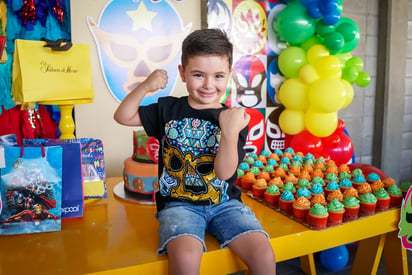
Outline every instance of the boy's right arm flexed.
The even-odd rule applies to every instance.
[[[128,126],[142,126],[142,125],[138,111],[140,104],[145,95],[149,93],[153,93],[160,89],[162,89],[166,87],[168,79],[167,72],[164,70],[159,69],[152,72],[146,79],[124,98],[124,99],[120,104],[114,114],[114,120],[120,124]]]

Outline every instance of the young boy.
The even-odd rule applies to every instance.
[[[250,116],[241,108],[229,108],[219,102],[225,92],[231,72],[233,47],[224,32],[217,29],[204,29],[192,32],[183,42],[181,63],[178,67],[181,79],[186,85],[188,96],[178,98],[169,96],[160,98],[157,103],[146,106],[139,106],[143,97],[165,87],[167,83],[167,72],[163,70],[156,70],[123,100],[114,114],[114,119],[120,124],[132,126],[143,126],[148,135],[156,137],[160,141],[159,158],[159,177],[160,191],[156,193],[157,215],[160,236],[158,254],[168,253],[170,274],[198,274],[202,255],[206,248],[204,240],[206,230],[220,242],[222,248],[229,247],[245,262],[252,274],[275,274],[276,265],[274,255],[266,234],[250,209],[241,202],[239,189],[235,187],[236,169],[244,156],[243,146],[246,140]]]

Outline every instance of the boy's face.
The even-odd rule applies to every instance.
[[[181,64],[179,67],[179,71],[182,81],[186,83],[186,87],[189,94],[189,98],[188,100],[191,107],[195,109],[220,108],[221,107],[220,100],[225,93],[230,75],[231,71],[228,59],[226,56],[211,55],[204,55],[200,56],[196,56],[189,58],[188,63],[184,70]]]

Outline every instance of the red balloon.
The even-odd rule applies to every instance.
[[[309,132],[309,131],[305,130],[295,135],[291,138],[290,145],[294,150],[296,152],[302,152],[305,156],[308,152],[314,155],[319,154],[323,151],[323,148],[322,143],[320,138],[313,135]]]
[[[351,163],[353,164],[348,164],[348,165],[351,170],[352,171],[356,169],[361,169],[365,177],[369,174],[373,172],[379,175],[381,179],[385,179],[389,177],[383,172],[383,171],[378,168],[371,165],[359,163]]]
[[[328,141],[328,136],[326,139],[328,142],[323,143],[323,150],[327,153],[329,154],[331,159],[334,160],[337,165],[344,164],[349,162],[353,155],[353,144],[349,136],[342,132],[338,136],[337,134],[333,134],[333,136],[337,136],[340,140],[338,144],[336,142],[332,142]],[[337,140],[332,138],[330,138],[335,141]]]
[[[339,134],[333,134],[327,137],[322,138],[322,142],[324,147],[335,148],[341,143],[341,139]]]

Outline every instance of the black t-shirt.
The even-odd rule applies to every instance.
[[[188,103],[188,96],[179,98],[173,97],[165,97],[159,98],[158,103],[139,107],[139,113],[141,121],[147,134],[158,139],[160,144],[159,153],[159,190],[156,194],[157,211],[163,209],[165,202],[177,200],[206,205],[217,204],[230,199],[240,199],[240,190],[233,185],[237,177],[236,170],[230,179],[223,181],[216,177],[214,169],[214,161],[219,148],[219,143],[221,135],[221,130],[219,126],[219,113],[229,107],[222,104],[222,108],[197,110],[192,108]],[[246,141],[248,130],[247,126],[239,133],[238,146],[238,163],[245,157],[243,147]]]

